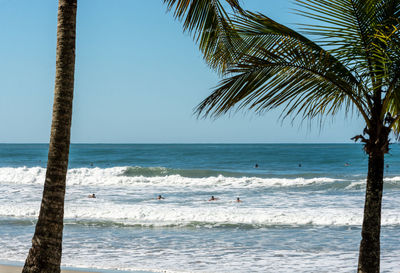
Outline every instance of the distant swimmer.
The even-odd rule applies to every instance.
[[[254,168],[258,168],[260,166],[257,164],[255,164]]]
[[[96,196],[93,192],[93,194],[89,194],[88,197],[89,198],[96,198]]]
[[[351,165],[347,162],[343,165],[347,167]]]
[[[165,199],[163,196],[159,195],[157,196],[157,200]]]
[[[239,199],[241,198],[237,197],[236,202],[241,202],[243,201]]]
[[[215,201],[220,199],[218,198],[213,197],[215,196],[210,196],[212,197],[207,201]]]
[[[302,167],[302,164],[298,164],[298,167]]]

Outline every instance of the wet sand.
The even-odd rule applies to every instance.
[[[93,270],[83,269],[75,268],[77,269],[69,270],[63,269],[62,268],[61,273],[115,273],[119,272],[124,273],[153,273],[155,272],[145,271],[128,271],[108,270]],[[0,273],[21,273],[22,270],[22,266],[2,265],[0,265]]]
[[[14,266],[4,265],[0,265],[0,273],[21,273],[22,269],[22,267]],[[90,272],[86,271],[74,270],[61,270],[62,273],[99,273],[95,271]]]

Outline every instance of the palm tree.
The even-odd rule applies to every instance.
[[[59,0],[58,15],[57,38],[56,73],[52,123],[48,157],[47,169],[41,206],[38,220],[32,241],[32,245],[27,258],[22,272],[26,273],[30,272],[53,273],[60,272],[60,268],[62,248],[63,219],[64,213],[64,201],[66,185],[66,176],[68,165],[68,160],[70,141],[70,134],[72,111],[72,105],[74,85],[75,53],[76,20],[77,0]]]
[[[62,243],[64,203],[66,184],[66,176],[68,166],[74,83],[76,23],[77,0],[59,0],[58,16],[56,70],[55,92],[50,142],[49,146],[48,163],[41,206],[38,220],[32,242],[32,246],[30,250],[23,269],[23,273],[33,272],[38,273],[53,273],[60,272],[60,267],[62,252]],[[223,58],[227,58],[227,48],[231,47],[231,38],[226,35],[229,19],[221,4],[216,0],[196,0],[189,4],[188,0],[164,0],[168,5],[169,9],[176,5],[176,17],[181,19],[187,10],[190,15],[186,18],[184,29],[197,34],[200,39],[200,46],[207,50],[202,52],[211,60],[212,55],[215,58],[219,52],[225,52]],[[226,0],[233,9],[241,10],[237,0]],[[215,69],[224,69],[223,60],[215,63]]]
[[[341,110],[358,113],[365,122],[365,130],[353,140],[364,142],[364,148],[369,157],[362,235],[359,253],[358,272],[379,272],[380,262],[380,242],[381,212],[384,166],[384,155],[389,151],[389,137],[391,133],[400,136],[400,0],[295,0],[299,6],[298,13],[319,22],[315,25],[303,25],[304,35],[274,21],[260,13],[245,12],[235,18],[233,28],[240,39],[232,42],[227,55],[241,56],[234,62],[226,65],[225,77],[214,90],[211,95],[198,105],[196,112],[200,115],[217,117],[231,110],[248,109],[261,113],[282,106],[282,119],[289,117],[305,119],[319,118],[321,122],[324,116],[337,114]],[[315,41],[305,38],[307,34],[316,37]],[[216,59],[223,58],[223,54]]]

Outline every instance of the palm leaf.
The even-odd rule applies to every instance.
[[[174,9],[174,17],[179,20],[183,21],[183,30],[193,34],[195,40],[199,43],[199,47],[206,61],[211,67],[221,72],[225,70],[229,63],[233,63],[236,58],[232,51],[233,45],[233,40],[239,38],[232,29],[230,19],[221,2],[217,0],[164,0],[169,10]],[[240,5],[238,0],[225,0],[229,5],[233,11],[242,12]]]
[[[312,0],[306,1],[300,0],[296,0],[300,8],[297,13],[318,21],[315,25],[305,25],[304,29],[306,34],[314,35],[319,38],[320,45],[326,47],[339,60],[362,77],[367,86],[369,86],[372,94],[376,91],[380,91],[385,84],[385,75],[390,68],[388,66],[393,60],[387,49],[387,41],[383,42],[380,37],[385,35],[398,25],[399,12],[400,8],[399,0],[338,0],[334,1],[320,0]]]
[[[226,71],[226,77],[209,97],[199,104],[195,111],[199,114],[218,116],[225,113],[238,105],[238,109],[248,108],[260,112],[280,106],[284,106],[283,117],[301,115],[302,118],[312,118],[326,114],[336,114],[341,107],[351,110],[354,105],[364,118],[368,120],[369,101],[365,95],[368,90],[364,89],[361,79],[359,79],[327,51],[305,37],[293,30],[277,23],[264,15],[247,12],[246,18],[238,17],[235,21],[235,28],[241,36],[241,44],[235,48],[243,54],[241,60]]]

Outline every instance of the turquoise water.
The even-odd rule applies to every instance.
[[[66,198],[63,265],[69,267],[132,270],[179,272],[330,272],[334,267],[337,272],[355,272],[362,221],[367,158],[359,144],[246,144],[124,145],[74,144],[71,149]],[[35,144],[0,144],[0,262],[23,262],[29,249],[39,208],[47,157],[47,145]],[[394,144],[386,158],[385,181],[382,224],[382,272],[396,272],[400,266],[400,152],[399,145]],[[97,199],[86,198],[90,193],[96,193]],[[211,195],[218,197],[217,201],[208,201]],[[165,196],[163,200],[155,199],[158,194]],[[234,202],[238,196],[243,202]]]

